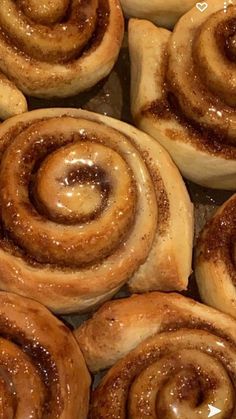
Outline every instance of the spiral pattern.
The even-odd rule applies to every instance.
[[[234,194],[216,213],[212,220],[209,221],[201,233],[197,244],[195,266],[195,272],[202,300],[206,303],[224,312],[236,317],[236,292],[235,288],[236,284],[236,194]]]
[[[31,300],[8,293],[0,292],[0,345],[1,351],[0,362],[1,366],[0,371],[0,417],[5,418],[16,418],[23,419],[28,418],[69,419],[86,419],[88,410],[90,379],[85,363],[79,348],[71,332],[47,310],[39,304]]]
[[[130,25],[130,48],[131,52],[133,85],[132,103],[133,113],[138,125],[151,134],[165,146],[184,175],[191,180],[204,186],[222,189],[235,189],[236,179],[236,151],[235,147],[236,131],[235,97],[236,87],[234,40],[236,9],[234,1],[228,1],[224,3],[220,0],[209,0],[207,9],[202,13],[195,7],[183,16],[175,26],[173,34],[165,30],[154,27],[151,23],[140,21],[132,21]],[[136,45],[141,33],[145,33],[141,47]],[[150,48],[145,48],[152,40]]]
[[[1,237],[0,244],[0,288],[32,297],[59,312],[83,311],[109,298],[129,279],[131,289],[181,289],[186,288],[191,267],[192,241],[193,230],[192,221],[192,207],[182,179],[169,157],[151,138],[118,121],[84,111],[69,109],[47,109],[28,113],[5,122],[0,128],[1,147],[0,180]],[[186,240],[179,256],[179,238]]]
[[[33,0],[5,0],[1,1],[0,20],[0,68],[16,85],[23,92],[30,95],[40,97],[64,97],[74,95],[94,85],[111,71],[119,52],[123,36],[123,17],[118,0],[44,0],[40,2]]]
[[[124,418],[145,418],[180,419],[208,417],[234,418],[236,409],[235,398],[235,369],[236,343],[235,322],[231,317],[182,296],[174,294],[151,293],[143,296],[135,296],[128,299],[107,303],[95,316],[84,325],[77,335],[87,361],[102,361],[104,366],[116,362],[102,380],[92,397],[89,419]],[[99,326],[101,332],[98,336],[92,335],[92,330]],[[96,342],[97,347],[92,346]]]

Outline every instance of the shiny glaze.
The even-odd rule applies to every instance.
[[[78,419],[86,419],[87,414],[90,378],[78,346],[76,344],[70,331],[47,311],[44,307],[33,301],[11,294],[0,292],[1,305],[0,314],[0,350],[1,354],[0,361],[0,389],[1,393],[0,408],[0,416],[5,419],[16,417],[20,419],[51,419],[68,419],[68,417]]]
[[[163,121],[163,128],[166,124],[165,134],[173,141],[178,140],[188,143],[193,143],[196,149],[212,153],[217,156],[223,156],[227,159],[235,159],[236,154],[235,147],[235,135],[236,119],[234,106],[236,96],[234,55],[230,46],[233,41],[232,36],[236,13],[236,8],[234,2],[226,2],[226,7],[222,9],[222,0],[211,3],[204,13],[199,13],[198,9],[195,7],[183,16],[177,24],[173,33],[168,40],[166,35],[167,46],[163,44],[163,51],[161,63],[161,67],[158,71],[158,87],[159,97],[154,101],[141,110],[141,117],[148,115],[157,120]],[[136,115],[137,122],[140,115]]]
[[[45,5],[38,5],[32,4],[32,6],[23,3],[22,9],[16,5],[10,0],[3,0],[0,12],[0,26],[4,32],[14,42],[15,46],[22,50],[30,57],[48,62],[67,62],[71,59],[76,58],[90,39],[96,27],[97,16],[98,0],[93,0],[78,2],[72,1],[70,4],[71,12],[65,22],[61,23],[61,21],[66,15],[69,4],[68,3]],[[27,15],[22,14],[26,10]]]
[[[54,2],[49,0],[38,3],[33,0],[14,1],[10,0],[2,0],[0,12],[0,68],[16,85],[20,90],[29,95],[40,97],[65,97],[74,95],[79,92],[87,89],[94,85],[111,71],[118,54],[123,36],[123,17],[118,0],[58,0]],[[105,37],[106,33],[110,36]]]
[[[19,135],[18,139],[8,149],[3,158],[1,171],[4,178],[0,192],[2,203],[2,213],[4,226],[16,242],[39,262],[63,263],[67,265],[79,266],[84,263],[95,262],[106,257],[119,246],[133,225],[136,208],[136,191],[132,171],[120,155],[107,146],[88,142],[82,143],[79,138],[85,136],[92,138],[94,134],[88,130],[84,131],[84,124],[71,118],[60,120],[56,119],[38,123],[36,131],[34,126]],[[111,189],[106,204],[100,211],[99,217],[93,217],[97,205],[102,206],[101,197],[99,203],[92,189],[88,198],[88,206],[81,207],[81,198],[77,191],[83,184],[83,179],[77,183],[76,191],[71,205],[77,208],[75,217],[69,215],[68,223],[63,222],[58,204],[65,191],[71,190],[70,186],[61,185],[61,179],[65,184],[69,167],[72,169],[83,161],[89,171],[89,164],[98,165],[106,174],[106,180]],[[38,206],[39,212],[32,205],[27,195],[31,172],[35,171],[39,160],[47,157],[36,174],[36,187],[32,186]],[[44,219],[44,207],[50,215],[49,220]],[[15,166],[13,177],[11,165],[13,161]],[[53,137],[58,130],[63,134]],[[47,156],[48,152],[56,148],[54,152]],[[89,190],[85,185],[85,194]],[[82,219],[87,216],[87,222]]]
[[[231,357],[235,358],[236,350],[232,351],[228,344],[207,333],[196,331],[181,330],[177,332],[172,332],[151,338],[141,345],[110,371],[94,394],[90,418],[145,418],[182,419],[208,417],[211,411],[210,406],[219,408],[218,418],[235,418],[234,389],[236,383],[235,374],[232,379],[229,363],[232,367]]]
[[[231,107],[232,99],[228,104],[229,96],[235,95],[234,76],[235,71],[231,63],[218,47],[216,40],[216,34],[218,31],[218,26],[223,21],[225,25],[236,15],[236,8],[230,5],[224,10],[222,10],[222,1],[217,1],[209,5],[205,13],[199,13],[198,8],[193,8],[190,12],[186,14],[176,26],[173,38],[171,38],[169,52],[170,52],[167,76],[168,83],[171,91],[176,97],[181,108],[185,115],[194,121],[210,128],[216,128],[224,131],[227,137],[233,141],[235,137],[235,124],[236,118],[234,108]],[[185,44],[186,37],[189,39],[187,45]]]
[[[179,289],[185,288],[191,267],[192,245],[192,207],[183,180],[166,152],[150,137],[128,125],[101,115],[75,109],[46,109],[32,112],[5,122],[0,128],[1,147],[0,178],[1,223],[0,228],[0,287],[30,296],[58,312],[85,311],[110,298],[125,283],[129,282],[132,287]],[[179,254],[179,241],[184,241],[183,252]]]
[[[112,366],[93,393],[89,419],[141,418],[166,419],[180,419],[216,417],[234,419],[236,415],[235,390],[236,384],[236,334],[235,321],[231,317],[177,294],[148,293],[148,294],[109,302],[95,314],[93,318],[81,326],[81,331],[76,334],[87,361],[103,359],[103,367],[112,360]],[[102,330],[100,336],[96,336],[92,332],[93,328]]]
[[[85,299],[85,304],[91,305],[89,295],[93,292],[98,299],[105,293],[112,293],[133,275],[146,259],[151,249],[157,226],[157,206],[162,196],[160,207],[162,221],[164,208],[167,204],[163,190],[155,189],[161,186],[157,170],[148,165],[149,154],[142,155],[130,138],[120,131],[102,123],[83,117],[83,111],[77,111],[78,117],[74,116],[75,110],[51,110],[52,117],[47,117],[49,110],[35,112],[33,119],[30,113],[18,124],[8,130],[2,140],[2,160],[0,166],[2,177],[0,184],[1,208],[1,229],[0,254],[2,273],[1,278],[7,278],[3,272],[11,268],[12,287],[28,287],[29,294],[45,302],[44,293],[54,306],[62,305],[66,302],[72,307]]]

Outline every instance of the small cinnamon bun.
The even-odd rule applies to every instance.
[[[131,20],[129,28],[129,40],[131,59],[132,87],[132,112],[137,126],[150,134],[166,148],[184,176],[194,182],[212,188],[234,190],[236,183],[236,84],[234,40],[236,13],[236,4],[234,0],[225,2],[225,8],[222,0],[209,0],[207,9],[201,13],[195,6],[179,20],[172,33],[164,29],[155,27],[151,22],[136,20]]]
[[[118,56],[123,37],[124,27],[122,11],[118,0],[20,0],[1,0],[0,15],[0,70],[23,92],[28,95],[42,98],[65,97],[74,95],[91,87],[109,74]]]

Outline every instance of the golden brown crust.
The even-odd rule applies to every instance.
[[[227,160],[236,160],[236,151],[235,146],[225,143],[225,136],[220,133],[214,133],[206,128],[198,127],[190,122],[179,109],[176,103],[174,104],[173,98],[169,100],[163,98],[163,100],[156,100],[149,104],[141,110],[142,117],[152,118],[158,121],[159,117],[170,121],[174,119],[184,127],[185,135],[182,135],[181,140],[187,144],[194,144],[196,150],[202,151],[206,153],[210,153],[213,155],[220,156]],[[178,130],[168,128],[166,133],[172,141],[179,141],[179,135]],[[136,116],[137,126],[139,123],[140,116]],[[214,135],[214,141],[211,140]]]
[[[200,236],[197,244],[195,266],[196,276],[202,300],[206,303],[236,317],[236,297],[235,293],[236,279],[236,261],[235,257],[236,239],[236,195],[234,194],[216,213],[214,217],[207,223]]]
[[[46,4],[40,4],[24,1],[21,5],[10,0],[3,0],[0,13],[0,69],[26,94],[38,97],[64,97],[74,95],[93,86],[110,72],[117,58],[123,37],[124,27],[122,12],[118,0],[69,0],[65,2],[58,0],[51,2],[45,0]]]
[[[232,318],[202,304],[177,294],[165,294],[154,292],[141,295],[135,295],[129,298],[114,300],[105,304],[95,313],[91,319],[87,321],[75,331],[75,335],[79,343],[87,363],[91,371],[96,371],[110,367],[150,336],[168,331],[187,329],[194,329],[208,331],[215,333],[219,336],[236,342],[235,322]]]
[[[0,292],[0,322],[1,344],[1,399],[0,414],[2,418],[17,416],[19,419],[29,417],[61,419],[75,418],[86,419],[88,410],[90,379],[82,354],[71,332],[45,308],[32,300],[21,297],[8,293]]]
[[[202,14],[195,6],[179,20],[172,33],[164,29],[154,27],[149,21],[131,20],[129,28],[129,42],[131,58],[132,88],[132,112],[137,125],[150,134],[168,150],[184,176],[201,185],[221,189],[234,189],[236,180],[235,124],[236,120],[234,104],[235,96],[235,64],[228,47],[231,38],[234,25],[236,9],[234,2],[226,2],[228,7],[223,10],[222,0],[209,2],[206,10]],[[137,46],[141,33],[145,34],[141,39],[141,43]]]
[[[236,323],[231,317],[177,294],[150,293],[145,295],[109,302],[78,330],[77,337],[88,363],[92,369],[107,367],[116,363],[103,378],[92,396],[89,419],[119,418],[140,418],[159,417],[167,419],[178,416],[187,419],[193,415],[208,417],[215,411],[227,418],[235,418],[235,389]]]
[[[67,109],[50,109],[31,112],[6,122],[0,127],[1,159],[0,170],[1,174],[0,191],[2,210],[2,219],[0,243],[0,284],[3,289],[29,296],[60,312],[86,311],[111,297],[128,279],[130,288],[139,292],[151,289],[169,290],[186,288],[191,268],[193,225],[192,206],[182,179],[166,152],[152,139],[130,126],[106,117],[79,110]],[[184,242],[180,255],[178,241]]]

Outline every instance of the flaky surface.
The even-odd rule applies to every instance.
[[[207,304],[233,316],[236,317],[236,290],[235,292],[236,279],[236,193],[231,198],[222,205],[211,220],[207,224],[201,233],[196,248],[195,271],[196,277],[202,300]]]
[[[235,99],[235,74],[233,48],[231,44],[232,24],[236,11],[234,2],[226,2],[228,6],[223,10],[222,0],[208,2],[208,7],[202,14],[195,6],[179,20],[172,33],[164,29],[155,27],[151,22],[136,20],[131,20],[129,28],[129,41],[131,60],[131,80],[132,112],[138,127],[149,133],[167,149],[184,176],[198,184],[213,188],[234,190],[236,182],[235,119],[234,103]]]
[[[193,225],[192,206],[181,176],[168,155],[155,140],[126,124],[100,115],[73,109],[47,109],[29,113],[3,123],[0,128],[0,140],[3,154],[0,166],[1,176],[0,190],[2,210],[2,223],[0,253],[0,288],[34,298],[58,312],[86,311],[111,297],[128,280],[131,290],[141,291],[152,289],[170,290],[186,288],[191,268]]]
[[[78,345],[69,329],[41,305],[31,300],[8,293],[0,292],[0,345],[1,349],[0,360],[1,367],[0,390],[1,394],[0,413],[1,418],[11,418],[16,417],[20,419],[30,418],[47,419],[86,419],[88,410],[90,379],[84,360]]]

